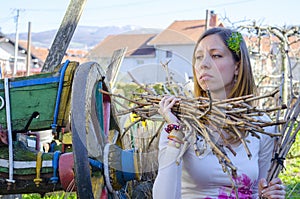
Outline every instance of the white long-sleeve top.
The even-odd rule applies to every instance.
[[[160,135],[158,162],[159,162],[159,170],[153,188],[153,198],[156,199],[204,199],[229,199],[236,198],[231,179],[222,169],[222,167],[217,158],[212,152],[208,145],[203,154],[198,157],[191,145],[185,153],[180,164],[176,165],[176,159],[180,151],[180,149],[168,145],[167,133],[164,130]],[[274,139],[267,135],[258,133],[260,139],[250,135],[245,139],[249,141],[248,146],[252,155],[251,159],[248,158],[245,148],[242,144],[233,148],[236,152],[236,157],[226,148],[224,148],[233,165],[237,167],[237,178],[233,179],[238,188],[237,188],[240,199],[258,198],[258,181],[262,178],[266,178],[269,167],[271,163],[272,153],[274,146]],[[266,127],[264,131],[274,133],[274,127]]]

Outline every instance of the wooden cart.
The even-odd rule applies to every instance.
[[[102,94],[101,89],[109,91],[109,86],[105,79],[105,73],[98,63],[90,62],[79,65],[77,62],[66,61],[50,73],[46,73],[25,77],[14,78],[1,80],[0,85],[0,113],[1,135],[7,136],[7,143],[0,146],[0,195],[22,193],[38,193],[42,194],[59,190],[70,191],[77,191],[77,198],[127,198],[120,190],[130,181],[138,179],[137,162],[133,151],[122,150],[122,145],[119,139],[119,128],[118,121],[114,114],[114,108],[111,103],[110,96]],[[43,141],[43,134],[54,136],[50,142]],[[48,153],[43,146],[48,146]]]

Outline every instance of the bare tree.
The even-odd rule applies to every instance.
[[[260,72],[259,76],[265,78],[266,75],[270,75],[271,78],[277,76],[281,77],[282,81],[278,81],[283,84],[279,86],[283,87],[282,88],[282,102],[286,104],[288,103],[288,98],[294,98],[295,96],[293,88],[293,82],[296,82],[293,78],[293,69],[298,65],[299,67],[299,60],[296,58],[300,51],[300,26],[286,26],[282,27],[266,26],[258,26],[255,22],[251,25],[238,27],[243,30],[247,30],[250,36],[249,39],[250,52],[252,55],[255,54],[260,58],[256,64],[264,65],[263,68],[271,67],[270,74],[265,74],[267,70],[257,70],[256,72]],[[255,40],[251,40],[251,36],[257,39]],[[278,84],[277,80],[274,85]],[[269,66],[266,64],[271,63]],[[258,67],[255,64],[254,67]]]

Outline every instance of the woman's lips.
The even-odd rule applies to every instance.
[[[206,81],[212,78],[212,76],[208,74],[204,73],[206,74],[202,74],[200,77],[200,80],[205,81]]]

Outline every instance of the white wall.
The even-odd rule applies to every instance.
[[[161,82],[166,82],[167,80],[167,72],[160,64],[150,63],[149,64],[139,65],[130,69],[130,70],[125,71],[121,71],[118,75],[117,80],[119,82],[132,82],[132,80],[128,74],[129,71],[139,83],[145,84],[149,84]],[[170,69],[169,71],[172,75],[173,80],[176,82],[185,83],[185,77],[183,73],[177,73],[179,72],[172,70],[174,69]]]
[[[157,60],[155,56],[132,56],[130,57],[125,57],[120,68],[121,73],[122,72],[126,72],[132,70],[132,69],[142,65],[151,64],[159,64],[159,62],[157,62]]]
[[[173,54],[171,60],[169,64],[169,68],[173,68],[172,69],[177,71],[180,73],[185,73],[190,77],[192,77],[192,56],[194,48],[194,45],[170,45],[166,46],[157,46],[159,59],[164,60],[165,62],[171,58],[166,58],[166,51],[171,51]]]
[[[166,72],[163,67],[162,63],[164,64],[171,60],[168,64],[169,71],[173,77],[174,81],[184,83],[188,77],[192,77],[192,55],[194,47],[193,45],[170,45],[168,46],[158,46],[156,49],[156,56],[137,56],[125,57],[120,68],[120,76],[118,77],[118,81],[125,80],[123,81],[128,81],[126,77],[127,70],[129,71],[139,78],[140,83],[166,82]],[[169,58],[166,57],[167,51],[171,51],[173,56]]]

